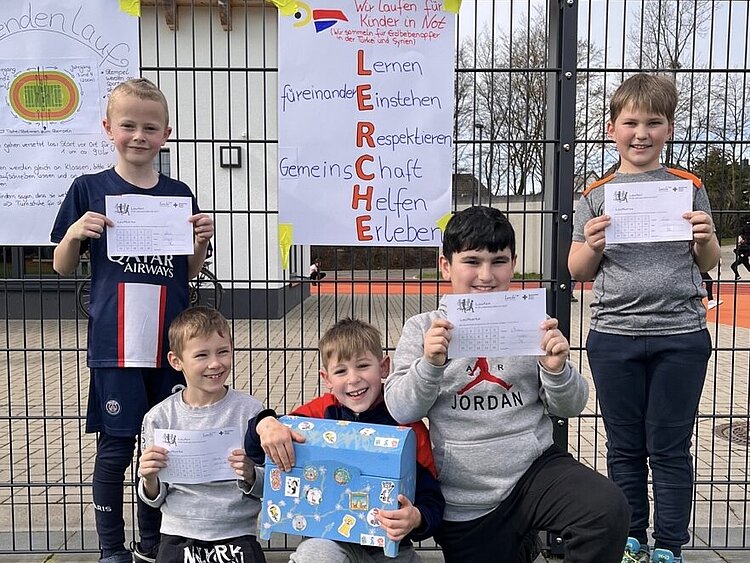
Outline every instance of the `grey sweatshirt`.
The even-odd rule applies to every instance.
[[[577,416],[588,400],[588,384],[568,361],[560,374],[551,374],[542,369],[536,357],[470,358],[449,359],[445,366],[434,366],[423,359],[425,334],[436,317],[445,317],[443,302],[439,310],[414,316],[407,320],[393,358],[394,368],[385,385],[385,401],[392,416],[402,424],[428,418],[438,476],[446,503],[444,518],[450,521],[473,520],[492,511],[508,494],[537,457],[553,444],[551,414],[563,417]]]
[[[703,330],[706,326],[706,310],[701,301],[706,296],[699,269],[694,260],[690,242],[685,241],[650,243],[607,244],[594,280],[590,328],[599,332],[630,336],[677,334]],[[585,243],[584,226],[589,220],[604,214],[604,196],[606,184],[684,180],[693,180],[693,209],[712,214],[706,191],[696,176],[680,172],[681,176],[664,167],[648,172],[627,174],[617,173],[591,186],[577,202],[574,218],[573,241]]]
[[[161,508],[162,516],[161,533],[206,541],[213,541],[245,535],[257,535],[257,521],[263,484],[263,468],[255,467],[255,483],[251,487],[242,480],[223,481],[190,485],[160,483],[160,491],[155,500],[148,499],[139,480],[138,496],[150,506]],[[192,407],[182,400],[182,393],[175,393],[154,407],[145,415],[142,428],[142,449],[146,448],[153,444],[155,428],[166,429],[195,430],[212,429],[234,426],[240,428],[243,437],[249,420],[262,410],[262,404],[252,396],[230,389],[223,399],[205,407]]]

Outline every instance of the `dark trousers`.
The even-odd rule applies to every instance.
[[[254,535],[248,535],[213,541],[205,541],[164,534],[162,538],[160,549],[156,559],[156,563],[211,563],[215,562],[232,563],[266,563],[261,547]]]
[[[442,548],[446,563],[517,563],[522,542],[529,531],[534,529],[556,531],[564,539],[565,563],[620,563],[627,537],[630,510],[622,492],[611,481],[574,460],[572,456],[553,445],[534,462],[504,501],[492,512],[475,520],[460,522],[444,521],[436,539]]]
[[[95,511],[95,522],[103,558],[125,549],[125,536],[123,514],[124,486],[125,474],[132,460],[135,447],[135,437],[118,437],[100,433],[98,438],[93,477],[93,499]],[[160,538],[161,511],[150,507],[137,498],[137,513],[141,544],[145,552],[155,551],[158,546]]]
[[[714,300],[713,289],[713,279],[708,272],[701,272],[701,276],[704,282],[707,294],[708,301]]]
[[[677,555],[689,539],[688,528],[691,511],[693,484],[693,466],[690,451],[692,434],[711,349],[711,338],[706,330],[679,335],[634,337],[608,334],[590,331],[586,347],[607,435],[607,455],[609,476],[623,489],[632,509],[630,535],[646,544],[649,521],[649,505],[647,485],[649,464],[653,475],[654,509],[654,538],[656,546],[669,549]]]
[[[739,276],[738,266],[743,265],[750,272],[750,263],[749,258],[747,254],[743,254],[737,253],[734,262],[729,266],[737,278],[741,276]]]

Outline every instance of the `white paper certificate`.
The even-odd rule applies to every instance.
[[[447,307],[447,318],[454,325],[448,351],[448,358],[543,355],[541,345],[543,334],[540,324],[546,319],[546,290],[541,288],[518,291],[505,291],[477,294],[467,294],[445,295],[444,302]]]
[[[606,244],[692,240],[692,225],[682,217],[683,213],[693,211],[693,183],[687,180],[653,182],[609,184],[605,184],[605,213],[611,217],[611,225],[605,230]]]
[[[114,222],[114,227],[107,227],[107,251],[109,256],[184,255],[193,255],[193,228],[188,218],[192,215],[192,202],[190,197],[173,197],[138,195],[105,196],[106,216]]]
[[[204,430],[196,430],[154,429],[154,444],[169,450],[167,466],[159,472],[159,480],[168,483],[192,484],[237,479],[237,475],[229,464],[228,458],[233,450],[242,448],[243,435],[238,426]]]

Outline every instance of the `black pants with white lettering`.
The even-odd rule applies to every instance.
[[[553,445],[535,461],[518,482],[510,494],[495,510],[480,518],[462,522],[444,521],[436,539],[442,548],[446,563],[517,563],[522,543],[529,530],[544,530],[558,533],[564,540],[565,563],[620,563],[629,528],[630,510],[626,498],[614,483],[578,462],[566,452]]]
[[[126,437],[112,436],[103,432],[98,435],[92,490],[95,513],[95,522],[103,559],[125,549],[125,526],[123,516],[124,484],[126,472],[132,461],[136,443],[136,436]],[[155,551],[159,543],[161,516],[160,510],[147,505],[137,497],[137,514],[141,546],[145,552]]]
[[[261,547],[255,536],[247,535],[227,539],[212,541],[204,541],[165,534],[162,535],[160,547],[155,563],[266,563]]]

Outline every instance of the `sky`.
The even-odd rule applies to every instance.
[[[695,48],[686,54],[687,61],[691,61],[695,52],[695,62],[689,66],[704,68],[743,70],[750,67],[750,0],[713,0],[712,5],[712,14],[705,34],[695,38]],[[659,0],[578,0],[578,39],[586,39],[605,50],[607,68],[618,68],[623,66],[623,50],[628,47],[627,31],[636,26],[636,17],[645,2],[655,2]],[[473,37],[475,33],[494,26],[497,31],[522,33],[527,21],[529,13],[546,7],[547,0],[463,0],[458,23],[459,37]],[[677,0],[660,0],[664,3],[679,5]],[[689,5],[693,3],[680,0],[679,4]],[[629,66],[626,59],[625,66]]]

